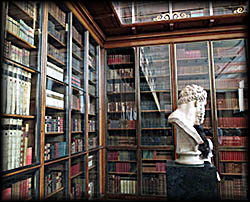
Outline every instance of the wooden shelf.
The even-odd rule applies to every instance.
[[[25,115],[11,114],[1,114],[2,117],[10,118],[14,118],[27,119],[35,119],[35,116],[33,115]]]
[[[63,135],[65,133],[63,132],[45,132],[45,135]]]
[[[47,199],[52,196],[64,190],[64,187],[60,187],[62,188],[57,189],[55,192],[51,193],[46,196],[45,195],[45,199]]]
[[[78,173],[72,176],[71,177],[71,181],[74,177],[75,178],[85,173],[83,172],[85,171],[82,171]]]
[[[24,70],[25,70],[31,73],[37,73],[40,72],[36,69],[35,69],[32,67],[27,66],[13,60],[5,57],[3,57],[4,60],[23,69]]]
[[[56,58],[48,53],[48,55],[47,55],[49,59],[50,59],[58,65],[65,66],[65,63]]]
[[[9,40],[14,44],[20,47],[20,48],[24,48],[29,50],[33,50],[37,48],[37,47],[31,44],[19,36],[12,32],[8,30],[7,31],[7,40]]]
[[[51,44],[52,42],[54,46],[58,48],[66,48],[66,44],[61,41],[55,37],[52,33],[48,32],[48,39]]]

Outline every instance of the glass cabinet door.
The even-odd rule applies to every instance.
[[[154,46],[140,47],[140,65],[139,69],[140,75],[140,101],[141,123],[141,146],[142,150],[141,152],[142,166],[141,170],[142,174],[142,194],[151,195],[166,195],[166,172],[165,168],[166,160],[169,160],[173,158],[173,144],[172,129],[168,123],[167,119],[172,111],[171,90],[170,84],[171,80],[170,75],[170,62],[169,45],[160,45],[158,46]]]
[[[208,42],[204,41],[203,42],[181,43],[175,45],[176,60],[175,62],[177,74],[177,91],[178,97],[181,90],[188,85],[196,84],[204,88],[207,92],[207,101],[204,121],[203,126],[207,137],[211,138],[212,142],[212,133],[211,129],[212,125],[211,108],[211,98],[210,75],[210,67],[208,51]]]
[[[107,50],[107,63],[106,80],[107,116],[107,133],[106,137],[107,147],[107,178],[106,176],[107,183],[106,187],[107,193],[114,194],[137,194],[136,182],[137,178],[137,157],[136,146],[137,142],[136,127],[137,113],[135,97],[135,71],[134,48],[122,48],[120,49],[111,49]]]
[[[215,77],[217,118],[218,130],[219,162],[219,169],[222,179],[221,188],[222,199],[247,199],[247,193],[246,174],[247,170],[247,147],[249,130],[248,127],[248,91],[247,72],[246,49],[246,41],[243,39],[234,39],[234,40],[212,41],[213,49],[213,53]]]

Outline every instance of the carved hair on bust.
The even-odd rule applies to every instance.
[[[182,90],[179,96],[180,97],[178,101],[178,105],[185,104],[187,103],[195,100],[199,102],[203,102],[206,101],[207,96],[207,92],[205,91],[203,87],[193,84],[192,85],[188,85],[184,88]]]

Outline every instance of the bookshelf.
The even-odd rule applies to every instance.
[[[5,145],[2,151],[3,156],[2,177],[4,184],[1,191],[2,199],[21,200],[32,200],[43,199],[48,200],[75,199],[95,199],[99,197],[99,110],[99,87],[100,47],[78,17],[74,15],[67,5],[53,2],[40,3],[26,2],[5,2],[3,10],[6,14],[4,32],[4,46],[3,65],[1,69],[1,89],[3,93],[1,112],[3,129],[2,130],[2,141]]]
[[[137,164],[138,158],[137,144],[138,142],[136,125],[137,121],[136,93],[135,78],[135,50],[132,48],[126,48],[122,49],[112,49],[107,51],[106,86],[106,96],[107,100],[106,104],[107,114],[106,122],[107,126],[106,129],[106,140],[107,144],[106,161],[107,168],[106,183],[106,190],[108,194],[129,195],[135,195],[138,191],[138,162]]]
[[[150,195],[154,195],[166,197],[167,196],[166,185],[166,160],[170,160],[174,157],[172,129],[167,120],[169,115],[172,111],[172,94],[170,84],[170,45],[158,45],[156,46],[150,46],[140,47],[140,62],[139,66],[140,72],[139,71],[140,81],[140,126],[141,152],[140,150],[141,160],[141,194],[145,196]]]
[[[39,66],[32,65],[38,61],[34,54],[40,52],[37,48],[38,44],[38,40],[35,31],[38,27],[37,19],[39,19],[39,13],[37,13],[37,5],[32,2],[5,2],[3,5],[5,15],[4,26],[4,38],[1,42],[4,48],[3,55],[3,62],[1,70],[1,90],[4,94],[1,98],[1,113],[2,117],[1,121],[2,129],[1,143],[5,146],[2,149],[2,164],[1,169],[4,183],[2,187],[2,198],[18,200],[27,200],[34,199],[37,194],[37,190],[38,185],[36,182],[39,178],[37,165],[40,161],[39,156],[39,146],[35,143],[39,140],[40,122],[39,109],[36,107],[40,105],[39,90],[41,74],[41,70]]]
[[[215,71],[216,104],[217,112],[218,141],[219,161],[218,169],[219,169],[222,179],[221,184],[221,194],[223,199],[232,199],[239,200],[247,198],[247,186],[246,178],[248,173],[247,170],[248,122],[248,85],[246,73],[247,72],[246,53],[246,41],[243,39],[236,39],[232,40],[212,41],[213,49],[213,64]]]

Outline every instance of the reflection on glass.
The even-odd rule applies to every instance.
[[[215,15],[232,14],[244,13],[248,12],[248,2],[246,1],[213,1],[212,4],[213,10],[213,14]]]
[[[248,92],[246,54],[246,42],[242,39],[235,40],[213,41],[213,51],[215,74],[217,115],[218,119],[218,140],[220,148],[219,156],[220,160],[220,165],[219,169],[220,173],[223,178],[221,191],[223,199],[246,199],[247,197],[246,173],[247,161],[247,152],[246,148],[248,140],[248,136],[249,132],[248,127]]]
[[[166,195],[166,173],[165,166],[166,160],[172,159],[173,152],[165,149],[173,144],[172,129],[169,125],[167,120],[169,115],[172,111],[170,79],[169,45],[161,45],[155,46],[140,47],[140,97],[141,119],[141,146],[149,146],[155,149],[150,150],[144,148],[141,153],[142,165],[141,169],[142,171],[142,176],[141,180],[143,185],[141,190],[143,195]],[[161,150],[160,148],[165,146],[165,148]],[[157,146],[157,149],[154,147]]]
[[[211,114],[210,99],[211,101],[210,92],[210,82],[209,73],[208,46],[207,42],[195,42],[191,43],[181,43],[175,45],[176,49],[176,59],[177,75],[177,79],[178,95],[183,88],[188,85],[195,84],[200,86],[204,88],[208,93],[206,109],[205,115],[205,119],[203,125],[204,129],[211,129]]]

